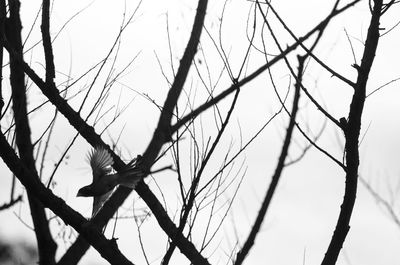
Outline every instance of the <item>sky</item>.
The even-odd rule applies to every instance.
[[[124,159],[129,159],[143,152],[150,140],[158,118],[159,110],[148,98],[162,105],[190,32],[197,1],[175,1],[143,1],[123,35],[115,65],[110,61],[105,67],[118,72],[133,60],[129,68],[113,87],[104,109],[112,108],[95,127],[99,133],[118,111],[127,106],[126,110],[102,137],[109,143],[119,136],[123,127],[118,146]],[[265,221],[245,264],[317,264],[321,262],[334,229],[342,200],[344,187],[344,172],[328,158],[312,148],[301,161],[285,169]],[[117,35],[125,13],[126,21],[136,8],[139,1],[96,1],[53,1],[51,34],[58,37],[53,41],[57,72],[56,83],[63,88],[102,59],[107,54]],[[225,264],[236,238],[243,243],[253,222],[276,164],[288,118],[284,113],[273,120],[237,160],[231,171],[245,175],[225,222],[215,240],[206,251],[211,264]],[[399,82],[395,81],[367,98],[363,115],[362,140],[360,147],[360,173],[386,200],[391,200],[399,216],[400,203],[399,178],[400,121],[397,117],[399,112]],[[337,264],[399,264],[400,231],[385,210],[360,183],[351,223],[351,227]],[[280,107],[266,73],[242,89],[229,129],[211,164],[216,167],[206,169],[206,175],[215,172],[231,145],[232,154],[253,136]],[[351,43],[358,64],[360,59],[369,21],[368,2],[364,1],[346,13],[334,19],[315,52],[334,69],[351,80],[356,79]],[[85,159],[91,147],[79,136],[55,177],[54,192],[84,216],[89,217],[91,210],[91,200],[75,197],[77,190],[91,181],[90,169]],[[221,41],[234,73],[238,73],[248,44],[246,34],[248,16],[252,6],[251,1],[227,1],[221,28]],[[331,76],[313,62],[308,62],[305,83],[336,119],[347,116],[352,89]],[[274,6],[290,28],[299,36],[305,33],[328,14],[334,1],[278,1]],[[367,89],[370,93],[382,85],[400,77],[398,62],[398,48],[400,44],[400,30],[396,28],[381,38]],[[15,238],[34,242],[34,234],[28,227],[32,222],[25,202],[0,213],[0,236],[11,240]],[[119,221],[115,232],[121,251],[138,264],[145,264],[138,242],[138,229],[133,218]],[[144,245],[152,265],[159,263],[165,251],[166,238],[153,217],[148,217],[141,227]],[[76,133],[61,116],[56,125],[48,157],[45,162],[44,176],[48,177],[55,163]],[[159,185],[167,201],[167,212],[173,217],[179,207],[179,192],[173,172],[163,172],[146,181],[160,198]],[[204,76],[207,72],[205,62],[210,68],[207,82],[217,83],[223,64],[210,38],[202,31],[202,52],[197,55],[199,70]],[[298,121],[312,134],[316,135],[324,123],[324,118],[303,95]],[[343,135],[328,122],[318,143],[340,160],[342,155]],[[43,56],[40,43],[34,46],[40,39],[40,29],[38,23],[27,40],[25,47],[35,47],[24,55],[35,70],[43,74]],[[213,38],[218,39],[224,1],[210,1],[205,25]],[[188,97],[195,107],[205,101],[207,96],[196,72],[192,71],[185,85]],[[30,116],[33,140],[43,132],[43,121],[51,120],[53,111],[49,104],[40,111]],[[280,64],[270,69],[280,94],[284,95],[293,84],[284,65]],[[21,7],[25,38],[40,6],[40,1],[24,1]],[[146,207],[134,191],[120,210],[121,214],[142,214],[147,212]],[[4,164],[0,162],[0,204],[9,199],[11,176]],[[58,237],[60,257],[76,233],[69,228],[60,232],[54,221],[52,227]],[[221,217],[228,201],[240,179],[229,174],[227,179],[234,182],[216,204],[222,209],[217,216]],[[215,133],[214,112],[209,110],[201,118],[204,128],[205,139]],[[381,26],[388,29],[398,23],[399,6],[395,6],[383,17]],[[82,112],[86,116],[107,77],[104,73],[99,79]],[[264,62],[264,56],[253,50],[244,74],[253,71]],[[296,132],[289,159],[297,157],[307,142]],[[79,264],[108,264],[92,248]],[[78,82],[69,92],[71,96],[88,87],[94,75],[90,74]],[[29,91],[31,109],[45,99],[33,86]],[[289,45],[294,41],[272,20],[282,44]],[[216,86],[217,93],[230,85],[226,71]],[[190,158],[191,146],[188,139],[182,142],[184,159]],[[187,259],[177,252],[170,264],[188,264]],[[77,109],[83,97],[79,94],[69,101]],[[277,52],[270,38],[266,37],[268,50],[273,54]],[[221,112],[226,113],[231,97],[221,103]],[[154,167],[171,164],[170,154]],[[256,47],[262,47],[259,33],[256,38]],[[190,161],[185,161],[185,172],[190,172]],[[112,235],[112,225],[108,226],[106,236]],[[198,230],[204,231],[202,215]],[[180,102],[184,111],[186,94]],[[288,58],[296,66],[295,56]],[[197,234],[196,243],[202,242]],[[94,115],[88,121],[94,122]]]

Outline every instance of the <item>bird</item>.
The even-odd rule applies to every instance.
[[[123,169],[116,173],[113,172],[112,167],[114,163],[113,159],[109,152],[104,147],[96,147],[89,152],[87,158],[92,170],[93,180],[91,184],[83,187],[78,190],[77,197],[93,197],[93,201],[92,218],[96,215],[113,192],[116,186],[121,185],[131,188],[135,188],[137,184],[144,176],[143,171],[139,168],[141,156],[139,155],[127,164]]]

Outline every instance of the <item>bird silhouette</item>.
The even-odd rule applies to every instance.
[[[105,149],[101,147],[97,147],[88,153],[88,158],[92,171],[93,180],[91,184],[80,188],[77,194],[78,197],[93,197],[93,201],[92,218],[96,215],[103,205],[111,195],[114,189],[118,185],[126,186],[130,188],[134,188],[144,175],[142,171],[138,168],[141,157],[140,155],[127,164],[123,169],[116,173],[113,173],[112,166],[114,162],[109,152]]]

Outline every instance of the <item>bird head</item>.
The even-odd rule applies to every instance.
[[[89,186],[85,186],[79,189],[77,195],[75,196],[80,197],[89,197],[93,196],[92,192],[92,188],[91,185],[87,185]]]

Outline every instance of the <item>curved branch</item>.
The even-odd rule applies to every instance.
[[[31,130],[27,112],[27,101],[25,79],[24,71],[20,68],[17,60],[12,56],[10,56],[10,81],[12,93],[12,107],[15,120],[15,129],[16,141],[22,164],[30,171],[34,173],[32,177],[39,181],[33,154],[33,146],[31,138]],[[47,218],[45,210],[41,202],[27,188],[27,195],[35,233],[38,248],[39,260],[39,264],[54,264],[57,245],[52,236],[50,231],[49,222]],[[16,53],[21,57],[23,56],[23,48],[21,36],[22,27],[20,17],[20,5],[19,1],[9,1],[10,15],[6,23],[6,28],[5,33]]]
[[[349,224],[356,198],[358,177],[359,157],[359,137],[361,126],[361,120],[366,94],[366,87],[372,65],[377,47],[379,38],[379,21],[381,16],[382,0],[375,0],[370,25],[368,31],[364,52],[357,79],[348,117],[348,122],[344,130],[346,141],[345,145],[346,157],[346,167],[347,165],[346,175],[345,192],[338,219],[331,241],[321,264],[324,265],[333,265],[335,264],[348,232],[350,228]]]
[[[289,46],[281,53],[249,75],[237,82],[232,85],[219,94],[203,104],[193,111],[177,121],[171,128],[170,133],[174,133],[185,124],[212,106],[216,104],[235,91],[251,81],[257,77],[266,70],[285,57],[299,46],[300,46],[315,33],[320,31],[331,19],[342,13],[352,6],[361,0],[356,0],[341,8],[333,10],[328,16],[302,37],[296,38],[296,42]]]
[[[190,38],[187,45],[179,66],[175,79],[169,91],[162,110],[157,127],[155,130],[151,141],[143,156],[143,166],[150,168],[153,162],[156,158],[163,144],[169,141],[174,130],[171,130],[171,123],[173,112],[187,77],[189,70],[197,50],[200,39],[200,37],[204,23],[205,16],[208,0],[199,0],[196,14]]]
[[[355,86],[354,82],[353,82],[335,71],[327,65],[316,56],[302,43],[300,45],[313,59],[334,76],[341,80],[350,86],[353,87]],[[291,36],[296,40],[298,39],[296,36],[290,29],[279,15],[268,1],[267,3],[268,5],[271,10],[275,15],[282,25]],[[332,13],[337,11],[340,10],[346,9],[354,5],[360,1],[361,0],[355,0],[344,7],[340,9],[336,9],[339,2],[340,1],[337,1],[333,10]]]
[[[174,84],[171,89],[165,102],[163,114],[161,115],[159,125],[156,130],[153,139],[144,155],[143,166],[150,168],[166,139],[164,132],[169,129],[173,109],[177,101],[196,51],[204,21],[207,1],[201,0],[199,3],[191,36],[180,65]],[[73,127],[93,146],[105,146],[105,144],[95,132],[93,128],[86,123],[80,116],[59,94],[57,89],[53,83],[46,83],[24,62],[22,57],[15,53],[7,41],[3,37],[3,43],[9,52],[19,63],[22,67],[24,71],[34,82],[57,108],[68,120]],[[165,211],[161,204],[145,183],[141,182],[136,189],[138,193],[144,200],[153,212],[160,225],[170,237],[175,236],[177,245],[184,254],[195,264],[208,264],[207,260],[197,251],[193,244],[186,239],[182,234],[177,233],[177,228]],[[109,201],[105,204],[103,208],[93,221],[94,226],[97,224],[104,225],[107,221],[124,201],[130,193],[132,189],[123,188],[119,188]],[[124,166],[122,160],[112,152],[117,171]],[[77,242],[80,242],[80,254],[84,254],[88,247],[83,241],[78,239]],[[88,227],[93,228],[90,224]],[[109,147],[106,148],[111,151]]]
[[[75,230],[85,237],[86,240],[97,249],[102,256],[112,264],[125,264],[130,265],[132,264],[119,250],[115,240],[107,240],[98,227],[90,226],[88,221],[77,212],[68,206],[65,201],[55,195],[40,182],[36,173],[27,169],[17,156],[7,141],[2,133],[0,133],[0,155],[5,163],[21,182],[29,192],[33,194],[44,206],[52,210],[57,215],[67,224],[71,225]]]
[[[126,165],[103,141],[99,135],[95,132],[94,128],[88,125],[73,108],[69,105],[65,99],[60,96],[57,89],[54,84],[46,84],[24,60],[21,56],[18,56],[3,36],[3,43],[8,52],[14,57],[33,82],[40,88],[42,92],[50,101],[65,117],[69,122],[82,136],[89,143],[93,146],[101,146],[107,149],[112,155],[114,162],[114,167],[117,171]],[[143,181],[136,188],[137,192],[150,208],[164,230],[170,237],[176,234],[176,227],[172,220],[169,218],[162,205],[154,194],[150,190]],[[129,195],[133,189],[121,187],[117,189],[93,220],[89,224],[104,226]],[[199,253],[191,242],[181,234],[177,238],[177,247],[192,261],[200,261],[196,264],[208,264],[205,258]],[[78,261],[87,250],[89,246],[86,241],[78,238],[78,239],[66,254],[73,255],[66,258],[65,261],[72,259]],[[147,165],[150,165],[154,162],[147,160]],[[162,145],[159,146],[160,150]]]
[[[254,244],[255,239],[260,229],[268,209],[282,173],[285,165],[285,160],[287,156],[291,140],[292,135],[295,125],[295,120],[298,109],[298,105],[300,97],[300,85],[304,69],[304,62],[306,57],[299,57],[299,61],[297,81],[295,87],[295,92],[292,109],[288,126],[282,148],[275,171],[272,177],[272,179],[264,198],[263,202],[257,215],[256,219],[246,240],[241,249],[237,254],[236,259],[234,263],[236,265],[242,264],[247,255]]]

